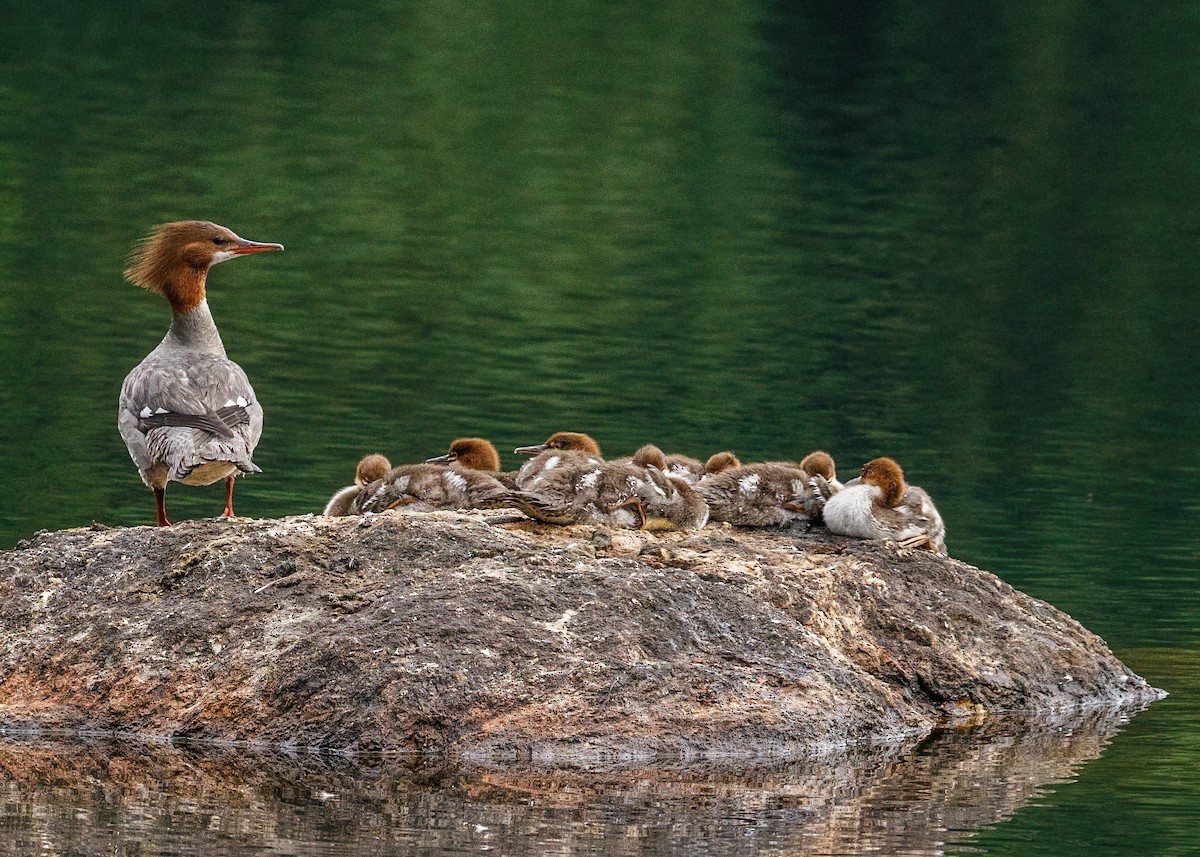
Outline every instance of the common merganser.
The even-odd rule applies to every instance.
[[[356,467],[354,484],[341,489],[333,495],[322,513],[326,516],[343,516],[351,514],[350,509],[351,502],[361,493],[362,487],[381,478],[392,468],[387,458],[381,454],[371,454],[361,458]]]
[[[688,530],[702,528],[708,520],[708,509],[704,499],[685,480],[665,474],[644,456],[643,463],[576,460],[557,467],[545,474],[530,487],[513,491],[508,502],[536,520],[557,524],[598,523],[631,528]]]
[[[486,439],[473,437],[455,439],[451,444],[447,453],[426,459],[427,463],[455,463],[464,468],[489,473],[507,487],[516,487],[516,472],[501,472],[499,453],[494,445]]]
[[[654,459],[653,463],[666,474],[682,479],[693,486],[704,475],[704,464],[695,458],[680,453],[664,454],[660,448],[653,444],[647,444],[642,447],[632,456],[614,460],[620,462],[626,462],[639,463],[639,458],[648,455],[652,455]]]
[[[765,462],[724,468],[700,481],[695,488],[709,503],[711,519],[741,526],[783,526],[796,521],[813,521],[819,519],[824,499],[810,483],[816,470],[832,475],[832,459],[824,451],[807,455],[800,465],[786,462]]]
[[[165,509],[165,487],[170,480],[190,485],[206,485],[225,479],[226,503],[222,516],[234,516],[232,501],[235,474],[262,472],[251,460],[262,431],[263,411],[243,370],[228,358],[206,301],[206,278],[211,265],[240,256],[285,248],[279,244],[247,241],[223,226],[204,221],[182,221],[162,225],[133,249],[124,276],[129,282],[163,295],[170,303],[174,318],[163,341],[125,377],[119,398],[118,428],[143,481],[154,493],[158,526],[170,526]]]
[[[577,463],[604,463],[599,445],[587,434],[575,432],[555,432],[542,444],[519,447],[513,450],[515,454],[535,456],[520,468],[514,481],[519,488],[529,488],[560,466]]]
[[[905,483],[902,469],[892,458],[875,458],[863,466],[859,479],[832,494],[824,504],[825,525],[836,534],[867,539],[892,539],[904,547],[924,546],[939,554],[946,555],[944,522],[930,497],[923,489]]]

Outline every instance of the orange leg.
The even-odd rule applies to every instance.
[[[153,488],[156,504],[157,527],[172,526],[167,518],[165,508],[165,488]]]
[[[627,501],[619,504],[613,507],[613,512],[617,509],[630,509],[634,511],[637,516],[638,522],[635,528],[642,529],[646,527],[647,517],[643,505],[638,497],[634,497]]]
[[[409,496],[411,497],[403,497],[394,501],[386,507],[385,511],[418,502],[418,498]]]
[[[228,476],[225,480],[227,500],[225,508],[220,517],[226,517],[231,518],[235,516],[232,503],[234,484],[234,476]]]

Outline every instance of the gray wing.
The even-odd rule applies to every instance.
[[[229,461],[248,472],[258,471],[250,459],[262,432],[263,412],[243,370],[224,356],[204,354],[161,360],[151,355],[128,374],[121,388],[117,425],[135,464],[143,472],[160,463],[166,466],[171,479],[180,479],[198,465],[211,461]]]

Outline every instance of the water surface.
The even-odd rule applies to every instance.
[[[1183,853],[1200,847],[1189,818],[1200,798],[1195,671],[1200,623],[1196,526],[1200,505],[1200,379],[1195,356],[1200,67],[1194,58],[1200,6],[1174,2],[1147,7],[1054,0],[998,4],[725,2],[710,4],[420,4],[377,2],[340,10],[311,3],[126,4],[118,11],[62,2],[7,9],[0,47],[0,448],[0,546],[44,528],[153,522],[153,508],[114,427],[121,378],[160,339],[169,318],[161,300],[120,281],[124,257],[134,241],[161,220],[204,216],[288,251],[224,264],[211,275],[210,301],[231,356],[247,370],[267,413],[256,461],[265,473],[238,484],[238,512],[263,517],[318,510],[367,451],[410,462],[442,451],[455,435],[484,434],[504,451],[562,429],[588,430],[615,456],[648,441],[700,456],[729,447],[748,460],[830,450],[846,475],[877,454],[893,455],[940,503],[952,553],[1073,614],[1171,697],[1140,717],[1077,777],[972,842],[987,853]],[[172,487],[167,499],[174,518],[210,516],[223,507],[222,490]],[[594,847],[614,853],[629,845],[617,827],[600,827]],[[749,853],[752,841],[731,836],[714,853]],[[702,816],[677,803],[684,830],[703,829]],[[17,781],[21,799],[43,807],[51,798]]]

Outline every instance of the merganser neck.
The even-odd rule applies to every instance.
[[[172,323],[162,343],[177,346],[210,350],[225,355],[222,341],[208,306],[207,300],[203,299],[192,309],[186,312],[175,312]]]

